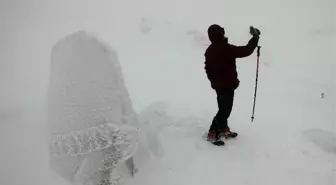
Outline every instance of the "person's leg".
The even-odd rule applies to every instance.
[[[220,96],[219,92],[215,92],[217,93],[217,99],[218,111],[216,115],[214,117],[212,121],[212,123],[209,130],[209,134],[211,134],[213,136],[215,133],[216,135],[220,133],[220,127],[218,119],[220,116],[221,111],[220,110]]]
[[[232,110],[233,102],[234,91],[225,91],[223,92],[217,92],[217,99],[218,107],[218,111],[216,115],[213,119],[212,124],[210,127],[209,132],[210,132],[219,136],[220,132],[223,131],[224,128],[227,128],[228,121],[227,121],[229,116],[230,116]]]
[[[214,133],[225,132],[225,130],[229,129],[228,124],[228,119],[231,114],[234,100],[234,91],[224,91],[222,92],[217,92],[217,99],[218,107],[218,111],[212,122],[212,124],[209,131]]]
[[[229,126],[228,125],[228,120],[231,114],[233,106],[234,98],[234,91],[227,91],[225,94],[225,101],[223,101],[222,108],[223,112],[222,117],[223,120],[220,129],[220,136],[224,136],[226,138],[233,138],[237,137],[238,134],[235,132],[233,132],[231,131]]]
[[[220,127],[221,132],[231,131],[228,125],[228,120],[231,114],[233,106],[234,100],[234,91],[228,91],[223,94],[224,97],[222,98],[223,100],[221,105],[222,111],[222,120],[221,129]]]

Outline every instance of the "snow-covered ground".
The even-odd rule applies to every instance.
[[[6,185],[59,185],[68,184],[48,169],[47,148],[45,143],[44,100],[48,78],[51,46],[60,38],[77,30],[93,31],[117,50],[128,90],[131,96],[133,104],[148,132],[150,159],[139,167],[139,171],[134,179],[128,179],[126,185],[186,185],[220,184],[255,185],[332,185],[336,184],[336,29],[335,0],[263,0],[247,1],[187,0],[97,1],[39,0],[21,1],[9,0],[0,2],[1,11],[0,22],[1,30],[0,41],[0,81],[1,85],[0,100],[0,183]],[[202,135],[208,128],[212,118],[216,112],[216,97],[208,82],[204,72],[204,51],[208,43],[206,32],[207,26],[217,22],[225,27],[230,42],[238,45],[246,43],[249,38],[248,29],[252,24],[261,30],[261,49],[259,81],[255,120],[252,124],[250,120],[252,109],[255,78],[256,52],[250,57],[237,61],[241,85],[236,93],[234,108],[229,125],[240,134],[238,138],[227,142],[225,146],[220,148],[212,146],[202,140]]]

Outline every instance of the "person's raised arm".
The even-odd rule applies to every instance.
[[[239,46],[231,45],[232,52],[235,58],[241,58],[249,56],[253,53],[255,49],[258,45],[259,38],[260,34],[260,32],[257,28],[253,28],[251,25],[250,29],[250,33],[253,37],[249,40],[248,44],[244,46]]]

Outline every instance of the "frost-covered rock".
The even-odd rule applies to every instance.
[[[137,151],[138,145],[138,131],[139,127],[136,115],[133,109],[129,95],[124,83],[123,76],[116,52],[94,36],[83,31],[79,31],[70,35],[56,43],[52,50],[50,73],[50,80],[48,92],[48,122],[49,132],[50,166],[55,172],[68,181],[74,184],[89,184],[98,185],[106,183],[115,184],[122,180],[121,176],[123,172],[117,170],[118,166],[123,165],[127,166],[132,174],[135,169],[133,157]]]

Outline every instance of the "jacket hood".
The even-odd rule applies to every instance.
[[[208,35],[209,39],[211,42],[212,43],[219,43],[223,41],[224,39],[225,41],[225,29],[220,26],[216,24],[211,25],[208,29]],[[226,39],[227,41],[227,38]]]

